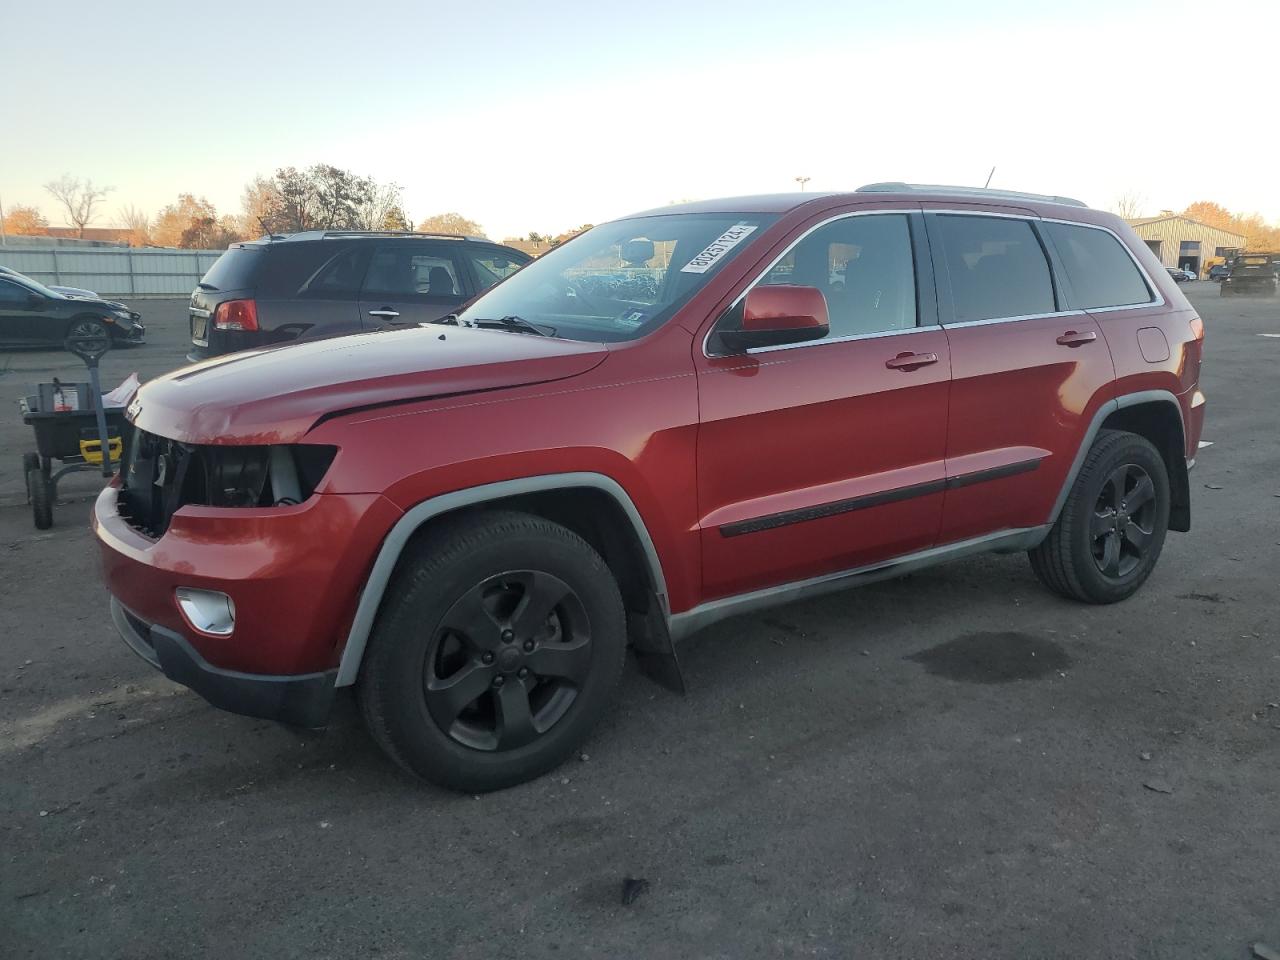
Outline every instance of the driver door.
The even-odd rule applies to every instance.
[[[907,210],[838,217],[808,233],[758,279],[759,284],[781,283],[817,287],[827,299],[831,330],[825,338],[796,344],[756,348],[739,355],[697,355],[700,411],[697,464],[704,592],[707,598],[728,596],[874,564],[933,546],[940,530],[943,506],[950,361],[947,337],[938,323],[922,216]]]

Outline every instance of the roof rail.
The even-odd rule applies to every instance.
[[[409,237],[416,238],[483,241],[488,243],[488,238],[483,236],[411,231],[379,230],[313,230],[284,235],[273,235],[266,239],[277,240],[305,240],[356,237]]]
[[[919,184],[900,182],[882,182],[861,186],[854,192],[861,193],[907,193],[914,192],[948,194],[956,194],[978,198],[993,198],[1048,202],[1080,207],[1088,207],[1082,201],[1068,197],[980,187]]]

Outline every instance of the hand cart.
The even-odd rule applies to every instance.
[[[19,400],[24,422],[35,431],[36,451],[23,454],[23,471],[36,529],[47,529],[52,526],[52,506],[56,500],[57,482],[67,473],[100,469],[103,477],[109,478],[120,461],[125,420],[125,407],[103,407],[97,362],[110,346],[108,338],[90,336],[68,339],[66,347],[87,363],[91,383],[66,383],[56,380],[36,385],[35,392]],[[64,466],[54,472],[53,460],[59,460]]]

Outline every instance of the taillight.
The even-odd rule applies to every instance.
[[[1198,316],[1194,316],[1190,321],[1190,325],[1194,338],[1199,341],[1203,341],[1204,337],[1204,327],[1202,319]]]
[[[214,313],[214,328],[218,330],[241,331],[255,331],[259,330],[257,317],[256,302],[252,299],[226,301],[218,304]]]

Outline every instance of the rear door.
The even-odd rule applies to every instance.
[[[1111,356],[1095,322],[1085,311],[1070,309],[1035,216],[1008,215],[995,209],[929,211],[925,214],[938,279],[941,315],[951,350],[952,378],[946,459],[947,485],[940,543],[954,542],[1001,531],[1039,526],[1047,521],[1093,414],[1115,376]]]
[[[375,246],[359,299],[364,330],[386,329],[416,325],[438,319],[457,310],[471,295],[470,278],[460,256],[459,243],[399,239],[380,242]]]

